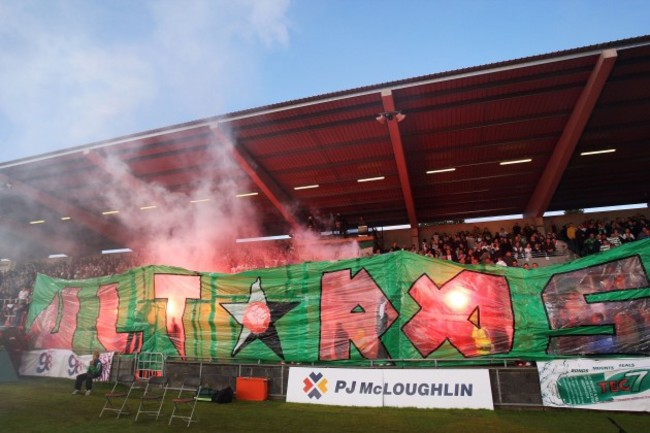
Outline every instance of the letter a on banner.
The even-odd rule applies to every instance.
[[[339,360],[350,359],[350,342],[354,345],[365,358],[372,359],[386,359],[390,357],[383,343],[380,338],[396,319],[398,314],[388,299],[364,268],[352,277],[350,269],[328,273],[324,273],[322,279],[320,352],[319,356],[321,360]]]

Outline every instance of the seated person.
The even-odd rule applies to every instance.
[[[80,392],[82,384],[85,382],[86,387],[86,391],[85,395],[90,395],[92,391],[92,383],[95,378],[101,376],[102,370],[102,364],[99,358],[100,355],[98,351],[93,352],[93,357],[89,365],[86,373],[81,374],[76,377],[75,385],[75,389],[72,394],[77,394]]]

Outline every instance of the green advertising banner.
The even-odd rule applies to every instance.
[[[84,280],[64,280],[38,275],[27,320],[32,349],[69,349],[81,354],[93,350],[122,352],[161,352],[170,356],[272,362],[335,362],[361,365],[371,360],[391,360],[396,363],[432,359],[522,358],[536,360],[593,355],[650,355],[650,286],[646,269],[650,263],[650,239],[626,244],[606,252],[565,264],[528,270],[510,267],[461,265],[403,252],[332,262],[310,262],[278,268],[253,270],[235,274],[204,273],[163,266],[137,267],[123,274]]]
[[[543,361],[537,363],[540,380],[540,390],[544,406],[570,408],[580,408],[594,410],[650,411],[650,358],[583,359],[571,359]]]

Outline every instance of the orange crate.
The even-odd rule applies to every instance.
[[[268,381],[266,378],[252,377],[236,377],[236,399],[240,400],[263,401],[268,399]]]

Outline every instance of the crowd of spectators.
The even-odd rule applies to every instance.
[[[435,232],[430,239],[422,239],[420,245],[400,246],[395,242],[386,250],[376,246],[375,253],[390,252],[398,250],[408,250],[414,253],[444,260],[448,260],[463,264],[491,264],[526,267],[536,265],[530,260],[562,254],[566,246],[576,258],[608,250],[626,243],[650,237],[650,223],[643,214],[627,217],[621,217],[609,220],[587,219],[577,224],[570,222],[559,229],[554,225],[543,235],[532,223],[521,227],[516,221],[510,230],[503,228],[493,234],[486,228],[475,227],[470,231],[460,231],[453,234]]]
[[[569,223],[562,228],[560,235],[567,242],[569,249],[579,256],[585,256],[608,250],[623,244],[650,237],[650,223],[643,214],[629,217],[621,217],[611,220],[587,219],[577,224]]]
[[[394,242],[387,251],[406,250],[429,257],[456,262],[462,264],[491,264],[516,267],[528,267],[531,260],[535,258],[556,255],[558,251],[558,244],[557,233],[553,231],[544,235],[532,224],[521,226],[516,222],[510,230],[503,228],[493,234],[489,229],[476,227],[471,231],[460,231],[453,234],[435,232],[430,239],[422,239],[419,245],[413,245],[409,248],[401,247]],[[384,250],[378,249],[375,253],[380,253]]]

